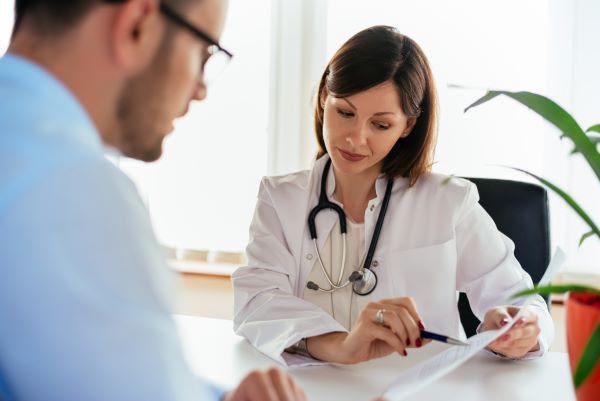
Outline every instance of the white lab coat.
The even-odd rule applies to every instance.
[[[377,288],[367,298],[374,301],[394,297],[412,296],[428,330],[465,338],[457,307],[458,291],[466,292],[474,312],[481,321],[489,308],[507,304],[510,296],[520,289],[532,287],[531,279],[514,257],[512,241],[498,231],[493,221],[479,204],[476,186],[466,180],[455,178],[446,183],[446,176],[428,172],[411,188],[405,178],[395,179],[391,198],[375,254],[372,268],[379,278]],[[321,308],[303,299],[308,276],[313,268],[316,258],[307,223],[308,212],[317,204],[323,167],[329,156],[325,156],[316,161],[312,169],[278,177],[265,177],[261,182],[256,209],[250,229],[250,240],[246,250],[249,265],[239,268],[233,275],[235,298],[234,330],[245,337],[264,354],[285,365],[283,351],[301,339],[329,332],[347,330]],[[369,244],[385,192],[386,180],[382,175],[376,182],[376,197],[370,201],[365,212],[365,249]],[[544,300],[539,296],[532,306],[538,314],[542,331],[539,340],[541,348],[539,354],[544,353],[553,337],[553,325]],[[320,250],[338,218],[333,211],[322,211],[317,218],[318,245]],[[331,200],[335,187],[334,174],[328,174],[327,193]]]

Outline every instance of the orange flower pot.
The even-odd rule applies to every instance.
[[[571,370],[574,374],[582,353],[594,329],[600,322],[600,297],[590,293],[570,293],[566,301],[566,309],[567,341]],[[596,401],[600,400],[600,363],[598,363],[593,371],[576,391],[577,401]]]

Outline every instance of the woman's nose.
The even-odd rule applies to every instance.
[[[347,137],[347,141],[351,143],[354,146],[361,146],[366,144],[367,140],[368,132],[366,124],[360,124],[355,127],[349,133]]]

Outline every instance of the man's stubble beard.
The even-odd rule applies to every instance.
[[[168,64],[170,53],[172,36],[167,32],[152,61],[145,70],[125,83],[117,104],[117,117],[120,141],[119,149],[125,156],[146,162],[151,162],[159,159],[162,154],[162,143],[168,132],[161,132],[170,127],[170,121],[165,122],[166,105],[169,101],[167,91],[169,69]]]

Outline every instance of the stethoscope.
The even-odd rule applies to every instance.
[[[325,277],[330,286],[329,290],[322,288],[312,280],[307,283],[307,288],[317,291],[331,293],[347,286],[352,283],[353,292],[359,295],[364,296],[373,292],[377,285],[377,276],[370,268],[389,202],[393,185],[393,180],[388,180],[384,197],[367,254],[361,269],[353,272],[345,283],[341,283],[344,274],[346,254],[346,234],[347,230],[345,213],[339,205],[329,201],[326,191],[327,176],[331,165],[331,158],[326,163],[322,174],[320,193],[318,204],[309,212],[308,221],[309,231],[320,266]],[[337,282],[333,283],[333,279],[327,272],[324,266],[317,244],[316,219],[317,214],[324,209],[333,209],[338,215],[343,242],[342,262]]]

